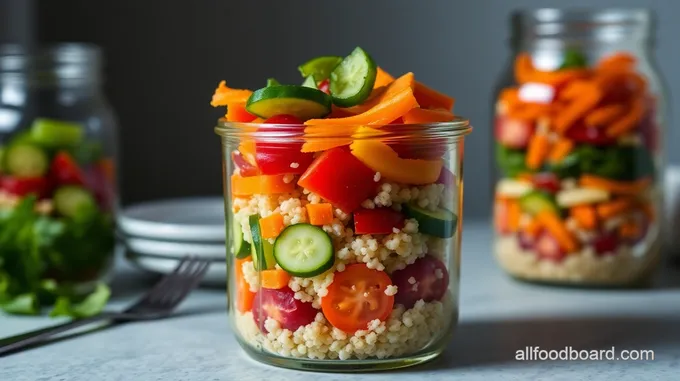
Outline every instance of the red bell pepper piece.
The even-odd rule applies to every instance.
[[[393,233],[393,228],[401,229],[404,225],[404,217],[401,213],[390,208],[385,208],[367,209],[361,208],[353,212],[354,226],[355,234],[388,234]]]
[[[49,181],[46,177],[25,177],[3,176],[0,182],[0,188],[12,194],[19,196],[24,196],[32,193],[41,198],[47,197],[50,191],[51,185]]]
[[[324,199],[339,207],[343,212],[349,213],[358,208],[362,202],[375,192],[378,184],[374,179],[376,173],[366,166],[350,152],[346,149],[338,147],[327,151],[315,159],[298,181],[299,185],[319,195]]]
[[[261,174],[260,169],[248,162],[240,152],[237,150],[233,151],[231,157],[234,164],[239,170],[240,176],[245,177],[256,176]]]
[[[74,159],[66,152],[61,151],[56,154],[51,164],[50,171],[50,176],[56,185],[65,185],[69,184],[74,185],[84,185],[84,180],[83,173]]]
[[[256,142],[255,155],[256,164],[262,174],[268,175],[287,174],[302,174],[312,162],[314,158],[312,153],[305,153],[301,152],[303,142],[290,142],[283,143],[269,142]],[[264,121],[263,124],[286,124],[295,125],[290,128],[291,133],[302,128],[303,122],[294,116],[288,115],[276,115]],[[277,128],[276,131],[281,131],[283,128]]]

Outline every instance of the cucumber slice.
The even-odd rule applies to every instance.
[[[312,59],[302,64],[298,68],[303,77],[307,77],[313,75],[315,80],[318,82],[328,78],[333,69],[341,62],[343,58],[338,56],[321,56]]]
[[[544,211],[549,211],[557,214],[559,213],[559,209],[553,197],[545,192],[535,190],[526,194],[519,199],[520,207],[521,210],[531,215],[535,215]]]
[[[75,159],[79,164],[84,165],[90,164],[96,162],[104,157],[104,150],[102,145],[100,142],[90,141],[86,141],[81,144],[68,150],[68,151]]]
[[[316,82],[313,76],[311,75],[307,77],[302,84],[303,87],[308,87],[316,89],[318,89]]]
[[[78,186],[64,186],[57,189],[54,194],[53,198],[56,211],[62,215],[68,217],[76,217],[81,210],[96,208],[96,201],[90,192],[83,188]]]
[[[236,221],[232,217],[232,226],[233,252],[236,258],[242,259],[246,258],[251,255],[251,245],[244,240],[241,224]]]
[[[362,103],[368,98],[372,91],[375,81],[377,73],[377,66],[371,57],[361,48],[357,46],[351,54],[343,59],[333,70],[330,75],[330,91],[332,98],[334,104],[341,107],[351,107]]]
[[[330,113],[332,101],[330,96],[319,90],[314,88],[292,85],[282,85],[278,86],[267,87],[256,90],[249,98],[246,105],[247,111],[262,118],[267,119],[273,116],[283,114],[292,115],[302,120],[323,117]]]
[[[418,221],[419,231],[422,233],[442,238],[450,238],[456,233],[458,217],[455,213],[443,208],[439,208],[435,211],[419,207],[419,206],[412,202],[404,205],[403,208],[404,213],[407,217],[416,219]]]
[[[249,218],[249,224],[252,238],[251,253],[255,270],[260,271],[274,268],[276,262],[273,253],[273,245],[267,240],[262,238],[259,222],[259,215],[251,215]]]
[[[32,144],[22,143],[10,145],[4,155],[4,169],[10,174],[22,177],[37,177],[42,176],[48,171],[49,161],[46,153],[40,148]]]
[[[312,277],[323,273],[333,266],[335,258],[333,244],[329,235],[319,227],[304,223],[289,226],[281,232],[274,244],[274,255],[277,263],[282,268],[292,275],[300,277]]]
[[[279,81],[274,78],[268,78],[266,84],[267,87],[276,86],[280,86],[281,84]]]
[[[42,118],[34,119],[31,129],[31,137],[37,142],[42,145],[55,148],[57,147],[74,146],[81,143],[84,137],[84,127],[77,123]]]

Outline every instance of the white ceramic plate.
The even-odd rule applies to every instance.
[[[131,206],[122,210],[117,219],[120,231],[127,236],[147,238],[161,240],[200,242],[225,242],[224,203],[222,197],[204,197],[200,198],[173,199],[143,203]]]
[[[176,258],[162,256],[146,255],[137,253],[127,250],[126,255],[127,260],[135,266],[143,270],[159,274],[167,274],[172,272],[178,264],[179,260]],[[210,264],[208,271],[203,279],[202,284],[209,286],[222,286],[226,285],[226,263],[215,261]]]
[[[190,255],[197,256],[202,258],[224,262],[226,257],[226,249],[224,243],[195,243],[164,241],[152,240],[143,238],[129,237],[125,237],[124,242],[127,248],[132,251],[139,254],[148,255],[162,256],[170,258],[179,259],[185,256]]]

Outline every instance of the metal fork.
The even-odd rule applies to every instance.
[[[1,340],[10,344],[0,345],[0,356],[26,348],[54,336],[70,330],[97,322],[108,321],[115,324],[133,321],[158,319],[166,317],[181,303],[192,290],[196,288],[207,271],[210,265],[209,261],[192,257],[184,257],[172,273],[166,275],[135,303],[121,312],[104,312],[91,317],[75,320],[63,324]]]

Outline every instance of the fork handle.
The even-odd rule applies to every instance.
[[[0,340],[2,343],[0,346],[0,357],[12,352],[31,346],[58,334],[100,321],[111,320],[118,316],[113,313],[103,313],[90,317],[71,321],[61,324],[21,334]],[[7,342],[9,344],[3,344]]]

